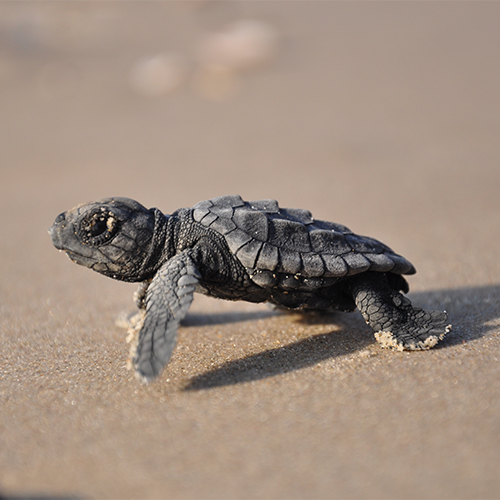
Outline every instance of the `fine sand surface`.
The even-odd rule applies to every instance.
[[[500,498],[500,139],[500,2],[192,2],[2,2],[0,15],[0,498]],[[54,249],[46,231],[57,214],[82,202],[109,196],[127,196],[168,213],[210,197],[238,193],[246,199],[277,198],[282,206],[309,208],[315,217],[343,223],[355,231],[380,239],[413,262],[419,273],[410,278],[410,299],[422,308],[447,310],[454,329],[437,348],[424,352],[393,352],[381,349],[359,313],[320,316],[280,315],[263,305],[223,302],[196,295],[169,366],[155,383],[141,386],[127,369],[126,333],[114,324],[120,312],[133,310],[133,285],[113,281],[74,264]],[[215,35],[235,21],[255,19],[249,40],[232,43],[232,68],[208,65]]]

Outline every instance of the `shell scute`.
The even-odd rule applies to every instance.
[[[251,236],[241,230],[237,228],[229,233],[225,236],[228,245],[232,253],[236,254],[241,247],[247,243],[252,240]]]
[[[341,277],[346,275],[349,269],[344,259],[340,256],[335,255],[331,254],[323,254],[322,257],[325,263],[328,272],[327,275],[337,277]]]
[[[218,217],[217,215],[211,212],[210,212],[206,214],[200,221],[204,226],[210,226]]]
[[[229,206],[222,206],[217,205],[210,207],[208,210],[212,213],[220,217],[225,218],[231,219],[233,216],[234,211],[233,207]]]
[[[213,204],[211,200],[203,200],[199,202],[192,207],[194,210],[199,209],[205,209],[211,207]]]
[[[345,235],[354,234],[349,228],[341,224],[336,223],[327,221],[319,220],[314,220],[313,227],[310,229],[321,229],[338,233]]]
[[[235,208],[244,206],[245,204],[240,195],[227,195],[223,196],[217,197],[210,200],[213,205],[221,207],[227,206]]]
[[[309,210],[289,208],[281,209],[280,211],[282,215],[289,219],[298,221],[306,225],[313,224],[314,220],[310,211]]]
[[[385,251],[390,250],[387,246],[376,240],[372,238],[357,235],[353,234],[349,234],[345,236],[347,243],[356,251],[363,253],[379,253]]]
[[[268,240],[268,219],[264,213],[256,210],[241,208],[243,209],[236,210],[233,217],[234,222],[238,228],[244,231],[253,237],[263,242]]]
[[[203,217],[204,217],[211,212],[210,211],[209,208],[205,207],[200,207],[202,208],[195,208],[193,211],[193,218],[196,222],[200,222]]]
[[[237,228],[236,224],[229,218],[219,217],[209,226],[213,229],[223,235],[226,235]]]
[[[395,263],[394,267],[391,271],[397,274],[414,274],[416,271],[414,267],[408,260],[401,256],[396,254],[392,253],[388,255],[390,259]]]
[[[273,244],[281,249],[288,249],[297,252],[310,252],[311,248],[309,232],[305,225],[299,222],[278,218],[274,218],[271,222],[269,230],[269,243]]]
[[[252,209],[258,210],[267,213],[279,213],[280,209],[277,201],[273,199],[265,199],[263,200],[259,200],[249,201],[248,203]]]
[[[256,267],[264,270],[275,271],[278,265],[279,257],[278,248],[268,243],[264,243],[260,252],[257,262]]]
[[[250,275],[253,282],[262,287],[272,287],[278,282],[278,278],[276,274],[270,271],[266,270],[257,270],[254,274]]]
[[[263,242],[253,239],[252,239],[246,243],[236,252],[236,256],[245,267],[250,268],[254,268],[256,260],[263,245]]]
[[[349,268],[347,275],[351,275],[360,273],[366,271],[370,268],[371,262],[362,254],[354,251],[350,253],[342,256],[344,260]]]
[[[325,272],[325,265],[323,260],[319,254],[313,253],[305,253],[301,255],[303,264],[303,268],[302,275],[309,277],[318,277],[322,276]]]
[[[300,253],[287,248],[280,247],[278,250],[279,252],[279,263],[277,268],[278,272],[290,274],[295,274],[302,270],[302,261]]]
[[[337,255],[342,255],[352,251],[352,247],[351,247],[343,234],[339,232],[325,229],[314,229],[309,233],[313,251],[319,254],[327,253]]]
[[[376,254],[374,253],[366,253],[365,256],[371,263],[370,269],[374,271],[383,272],[388,272],[392,270],[395,266],[395,264],[391,258],[387,254],[383,253]]]
[[[296,277],[296,276],[288,274],[280,274],[279,277],[279,283],[282,288],[289,289],[295,289],[300,288],[301,284],[301,280]]]

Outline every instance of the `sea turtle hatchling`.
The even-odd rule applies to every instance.
[[[269,303],[288,309],[353,311],[357,307],[383,346],[397,349],[418,350],[432,348],[449,330],[446,312],[429,312],[412,306],[411,302],[399,292],[409,292],[408,284],[402,275],[416,273],[411,263],[377,240],[357,235],[343,225],[314,219],[308,210],[280,208],[275,200],[244,201],[237,195],[220,197],[200,202],[191,208],[182,208],[167,216],[156,208],[148,209],[132,199],[116,197],[81,205],[58,216],[49,231],[55,247],[66,252],[71,260],[112,278],[128,282],[142,282],[134,297],[139,311],[130,327],[132,365],[141,381],[149,381],[158,376],[168,361],[175,345],[178,325],[187,313],[195,291],[222,299]]]

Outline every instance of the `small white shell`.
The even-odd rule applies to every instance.
[[[277,40],[277,32],[272,26],[263,21],[246,19],[234,23],[221,32],[212,34],[203,41],[200,47],[200,58],[203,65],[211,67],[223,67],[235,70],[248,69],[261,65],[272,59],[276,52]]]
[[[166,94],[175,90],[185,81],[187,74],[187,64],[184,58],[177,54],[161,54],[140,60],[132,68],[129,78],[130,84],[135,91],[142,95],[149,96],[158,96]]]

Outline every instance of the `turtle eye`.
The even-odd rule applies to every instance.
[[[95,221],[94,221],[90,224],[89,233],[92,237],[96,237],[102,234],[107,230],[107,226],[106,221],[102,218],[100,218]]]
[[[118,232],[118,221],[112,213],[107,211],[99,210],[88,215],[83,219],[78,230],[78,236],[83,243],[88,245],[97,246],[101,245],[110,241],[113,236]]]

